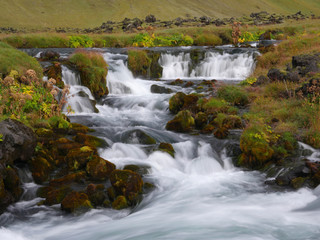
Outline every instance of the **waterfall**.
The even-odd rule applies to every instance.
[[[128,68],[125,63],[126,59],[127,59],[127,55],[107,53],[103,55],[109,66],[107,78],[107,85],[110,94],[115,94],[119,95],[124,94],[128,94],[139,95],[150,94],[150,87],[148,86],[139,79],[134,78],[133,74]]]
[[[95,100],[91,92],[87,87],[83,86],[81,86],[81,82],[79,74],[76,73],[65,66],[62,66],[62,79],[64,83],[70,86],[70,92],[67,97],[67,104],[65,104],[64,111],[67,111],[68,106],[70,106],[72,110],[76,113],[92,113],[96,111],[95,108]]]
[[[192,60],[190,57],[190,53],[185,53],[183,52],[176,55],[172,53],[163,53],[158,61],[163,68],[162,78],[165,79],[190,78],[195,79],[205,79],[228,80],[242,80],[249,76],[252,72],[255,66],[255,62],[254,55],[249,52],[239,53],[213,52],[209,51],[204,54],[204,59],[199,63],[192,67]]]

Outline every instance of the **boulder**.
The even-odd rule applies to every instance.
[[[111,184],[115,190],[117,196],[123,196],[129,201],[129,205],[133,205],[137,203],[139,199],[139,196],[142,192],[143,183],[142,179],[140,175],[129,170],[115,170],[111,173],[110,178],[110,180]]]
[[[115,170],[115,165],[112,163],[98,156],[94,155],[91,160],[87,163],[86,170],[88,174],[92,180],[102,181],[107,179],[110,175],[113,170]]]
[[[285,79],[286,79],[286,75],[278,69],[275,69],[273,68],[269,70],[267,75],[269,79],[273,82],[274,81],[281,81]]]
[[[168,130],[179,132],[188,132],[195,126],[195,122],[193,116],[192,118],[191,112],[187,110],[182,110],[184,111],[180,111],[175,117],[175,118],[167,123],[166,128]]]
[[[61,209],[65,211],[70,213],[79,212],[83,212],[91,209],[92,208],[93,208],[87,194],[74,191],[73,191],[66,196],[61,203]]]
[[[8,164],[12,165],[14,161],[27,162],[33,155],[36,145],[37,138],[33,130],[22,123],[16,120],[10,119],[6,119],[0,123],[0,132],[1,136],[0,147],[0,163],[4,164]]]
[[[168,88],[161,86],[153,84],[151,87],[151,91],[152,93],[167,94],[172,93],[172,90]]]
[[[166,143],[162,142],[162,144],[161,142],[158,148],[159,151],[165,152],[172,156],[173,158],[175,154],[175,151],[173,147],[170,143]]]
[[[184,104],[184,99],[186,95],[187,94],[181,93],[183,92],[179,92],[170,98],[169,103],[169,108],[170,112],[174,113],[175,114],[179,112],[182,108]]]
[[[128,207],[128,203],[126,197],[121,195],[117,197],[112,204],[112,208],[117,209],[115,210],[119,210],[124,209]]]
[[[134,130],[124,133],[124,135],[122,137],[124,142],[127,143],[140,144],[149,145],[156,144],[156,140],[141,130],[137,129],[138,130]]]
[[[292,57],[292,67],[298,69],[300,75],[301,74],[303,76],[310,72],[320,72],[320,65],[319,67],[320,61],[320,53],[318,53],[311,55],[312,54],[308,54],[295,56]]]
[[[41,60],[43,61],[47,61],[58,60],[60,58],[60,54],[57,52],[50,50],[46,50],[48,51],[41,52],[40,57]]]

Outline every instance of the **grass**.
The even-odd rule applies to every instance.
[[[1,42],[0,43],[0,77],[3,76],[7,75],[13,70],[19,71],[18,72],[18,74],[23,75],[28,69],[32,69],[36,71],[38,77],[42,77],[42,68],[35,58],[30,57],[29,55],[14,48],[5,43]]]
[[[26,27],[40,29],[49,27],[53,28],[58,27],[93,27],[98,26],[103,22],[110,20],[117,21],[124,19],[126,17],[131,18],[138,17],[144,19],[147,14],[154,14],[158,19],[167,20],[174,19],[178,17],[186,17],[187,15],[199,17],[205,15],[216,18],[233,17],[240,17],[245,14],[248,15],[253,12],[266,11],[274,13],[292,14],[300,10],[306,13],[312,12],[318,16],[320,13],[320,2],[317,0],[307,0],[299,1],[283,0],[279,1],[273,0],[244,0],[240,1],[236,0],[230,0],[226,2],[218,0],[176,0],[172,1],[168,0],[156,0],[152,1],[146,0],[136,0],[130,1],[120,0],[116,1],[94,0],[71,0],[67,1],[51,0],[34,0],[32,4],[24,0],[17,0],[13,2],[8,0],[0,0],[1,9],[5,9],[0,16],[0,25],[6,27]]]
[[[96,98],[99,98],[106,94],[108,94],[108,90],[106,86],[106,78],[108,70],[107,69],[107,64],[103,58],[100,53],[94,52],[82,51],[75,52],[75,54],[71,55],[69,59],[70,63],[74,65],[80,73],[81,79],[83,85],[89,88]]]

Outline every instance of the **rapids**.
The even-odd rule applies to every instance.
[[[320,190],[303,189],[296,191],[276,191],[264,184],[265,176],[259,172],[242,170],[234,167],[226,152],[227,140],[219,140],[207,135],[193,136],[166,131],[164,124],[173,117],[168,110],[168,101],[172,94],[154,94],[149,90],[152,84],[166,86],[174,91],[183,90],[176,86],[166,85],[166,80],[181,77],[196,80],[207,78],[217,78],[226,80],[243,79],[248,76],[254,67],[253,53],[249,51],[238,53],[227,51],[207,51],[204,60],[194,67],[190,65],[189,53],[184,50],[179,53],[163,52],[159,63],[164,66],[162,81],[135,79],[126,65],[126,53],[101,50],[109,66],[107,82],[110,93],[107,98],[97,104],[98,114],[87,101],[94,99],[89,90],[79,85],[80,81],[76,74],[66,67],[63,68],[63,80],[71,86],[72,96],[67,100],[76,113],[69,116],[72,121],[82,123],[96,130],[96,135],[105,139],[110,147],[99,150],[99,155],[115,164],[120,168],[127,164],[145,165],[150,167],[147,179],[156,185],[156,189],[144,197],[143,201],[132,210],[95,209],[80,216],[67,215],[61,211],[59,205],[49,207],[36,205],[42,198],[35,198],[35,192],[39,186],[33,183],[29,170],[21,171],[25,192],[20,202],[10,206],[4,214],[0,215],[0,240],[7,240],[109,240],[142,239],[146,240],[157,239],[218,239],[269,240],[320,239],[320,206],[319,202]],[[125,138],[127,131],[140,129],[160,142],[171,142],[176,152],[175,159],[166,153],[150,151],[147,146],[139,144],[133,140],[127,142]],[[319,159],[319,155],[313,153],[313,157]]]

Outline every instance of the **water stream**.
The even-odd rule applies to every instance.
[[[0,240],[74,240],[177,239],[223,239],[264,240],[279,239],[283,240],[306,239],[320,239],[320,206],[318,198],[320,190],[303,189],[296,191],[276,192],[264,185],[265,177],[259,172],[242,170],[234,167],[226,154],[225,146],[229,143],[225,140],[218,140],[211,136],[193,136],[166,131],[165,124],[172,116],[168,110],[168,101],[172,94],[154,94],[149,90],[152,83],[169,87],[174,91],[181,90],[173,86],[166,85],[166,81],[159,81],[136,79],[126,66],[126,54],[107,52],[102,53],[109,65],[109,71],[107,79],[110,95],[96,106],[100,113],[95,113],[86,103],[92,96],[85,88],[80,86],[76,75],[69,69],[63,68],[63,80],[70,85],[74,98],[68,99],[76,113],[70,116],[72,121],[83,123],[96,130],[97,134],[108,142],[109,147],[98,150],[102,157],[116,164],[118,169],[128,164],[148,165],[150,169],[147,178],[156,185],[156,189],[145,197],[135,209],[118,211],[107,209],[95,209],[80,216],[67,215],[59,210],[59,205],[49,207],[36,205],[41,199],[31,197],[38,186],[30,180],[30,173],[24,171],[26,193],[21,201],[9,207],[7,211],[0,216]],[[159,61],[164,67],[163,79],[182,77],[199,79],[203,77],[227,79],[244,79],[255,65],[251,53],[219,53],[207,52],[204,60],[192,69],[184,70],[189,67],[188,53],[183,52],[175,55],[165,52]],[[132,139],[128,142],[125,137],[128,132],[137,129],[142,130],[160,142],[171,142],[176,153],[174,158],[164,152],[154,152]],[[86,93],[86,97],[77,97],[80,91]]]

